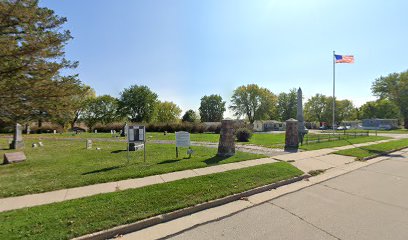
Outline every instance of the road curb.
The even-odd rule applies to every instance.
[[[98,232],[85,235],[80,237],[74,238],[74,240],[100,240],[107,239],[137,231],[142,229],[166,222],[195,213],[200,211],[219,206],[256,194],[278,188],[279,187],[297,182],[310,177],[308,174],[304,174],[304,175],[266,185],[243,192],[232,195],[222,198],[203,203],[190,207],[163,214],[128,224],[119,226],[106,230]]]

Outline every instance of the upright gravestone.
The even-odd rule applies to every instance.
[[[221,127],[219,143],[217,156],[226,157],[233,156],[235,153],[235,132],[234,125],[235,127],[235,122],[236,121],[227,119],[221,121]]]
[[[31,130],[30,125],[26,124],[26,130],[25,128],[26,134],[30,134]]]
[[[299,144],[299,140],[298,135],[299,137],[298,130],[298,121],[295,119],[288,119],[286,122],[285,144],[285,149],[298,149]]]
[[[128,126],[126,122],[125,125],[123,127],[120,135],[122,136],[120,137],[124,137],[127,136],[128,130]]]
[[[13,140],[10,145],[10,149],[18,149],[24,147],[24,145],[22,135],[22,127],[21,125],[17,123],[15,127],[14,136],[13,135]]]
[[[92,140],[88,139],[86,142],[86,149],[92,149]]]

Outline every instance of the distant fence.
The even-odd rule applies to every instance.
[[[339,133],[331,134],[330,133],[326,134],[306,134],[304,138],[303,143],[305,145],[323,142],[327,142],[334,141],[343,140],[353,138],[364,137],[369,136],[369,131],[360,131],[350,132],[344,131],[343,133]]]

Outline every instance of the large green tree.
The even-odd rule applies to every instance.
[[[320,94],[316,94],[316,95],[310,98],[305,104],[304,113],[305,111],[305,117],[306,121],[328,122],[332,126],[333,108],[333,97],[328,97],[324,95]],[[356,114],[356,110],[351,100],[344,99],[346,100],[336,100],[335,118],[336,124],[338,124],[346,120],[357,120],[353,118],[355,118]]]
[[[164,101],[165,102],[160,102],[158,103],[156,108],[157,112],[156,121],[160,123],[170,123],[175,122],[180,119],[179,118],[182,111],[176,104],[172,102]]]
[[[305,104],[304,110],[305,120],[311,122],[326,122],[329,120],[324,117],[324,115],[325,111],[326,113],[327,105],[327,97],[324,95],[320,94],[316,94],[316,95],[311,97]]]
[[[360,118],[363,119],[377,118],[384,119],[399,119],[400,117],[400,112],[398,107],[394,103],[387,99],[378,99],[380,100],[366,102],[365,104],[360,107]]]
[[[297,91],[295,88],[290,90],[287,94],[283,92],[278,95],[277,102],[277,110],[279,118],[279,120],[284,121],[291,118],[296,118],[297,110]]]
[[[265,88],[262,88],[255,84],[250,84],[245,86],[241,86],[234,90],[233,95],[231,98],[231,104],[229,108],[233,111],[235,116],[238,117],[244,116],[248,119],[251,124],[256,120],[273,119],[276,112],[276,96],[269,90]]]
[[[104,95],[94,98],[89,98],[85,103],[85,108],[84,108],[80,118],[88,127],[91,132],[94,126],[98,123],[106,124],[111,123],[118,119],[118,100],[115,98],[108,95]]]
[[[201,98],[201,103],[199,108],[199,112],[201,119],[202,122],[218,122],[222,120],[223,118],[223,114],[226,110],[225,106],[226,102],[221,99],[223,98],[219,95],[214,94],[212,95],[206,96],[206,95]]]
[[[149,122],[153,120],[156,109],[158,102],[158,95],[152,91],[146,86],[133,85],[128,88],[124,89],[124,91],[120,93],[120,97],[119,102],[121,110],[122,115],[126,117],[133,122]]]
[[[373,82],[372,89],[373,94],[377,96],[381,99],[388,99],[392,102],[399,107],[399,110],[404,121],[404,127],[408,130],[408,71],[398,73],[393,73],[388,75],[384,77],[382,76],[378,78]]]
[[[182,121],[185,122],[196,122],[198,120],[198,116],[197,115],[194,111],[195,110],[189,109],[191,110],[186,111],[182,118]]]
[[[65,97],[82,92],[82,86],[76,75],[61,75],[60,70],[67,68],[73,68],[77,67],[77,62],[71,62],[64,58],[64,48],[68,41],[72,38],[69,31],[63,30],[62,26],[66,22],[66,18],[57,16],[51,9],[38,7],[38,0],[2,0],[0,4],[0,118],[7,121],[16,122],[24,122],[32,120],[38,120],[49,119],[53,116],[59,115],[70,102],[64,101]]]

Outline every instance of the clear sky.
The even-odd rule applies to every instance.
[[[117,97],[122,90],[134,84],[148,86],[159,95],[160,100],[173,101],[185,111],[189,109],[198,110],[201,96],[219,93],[228,104],[233,91],[238,86],[254,83],[267,88],[276,94],[294,88],[301,87],[306,98],[318,93],[332,96],[332,52],[339,54],[351,54],[355,56],[355,64],[336,64],[336,98],[341,99],[351,99],[357,107],[369,100],[374,100],[370,90],[371,84],[378,76],[408,70],[408,13],[408,1],[386,0],[339,0],[335,1],[321,0],[245,0],[44,0],[39,4],[53,9],[57,14],[69,18],[65,28],[70,30],[74,38],[66,47],[67,59],[80,61],[80,66],[76,70],[83,82],[93,87],[98,95],[108,94]]]

